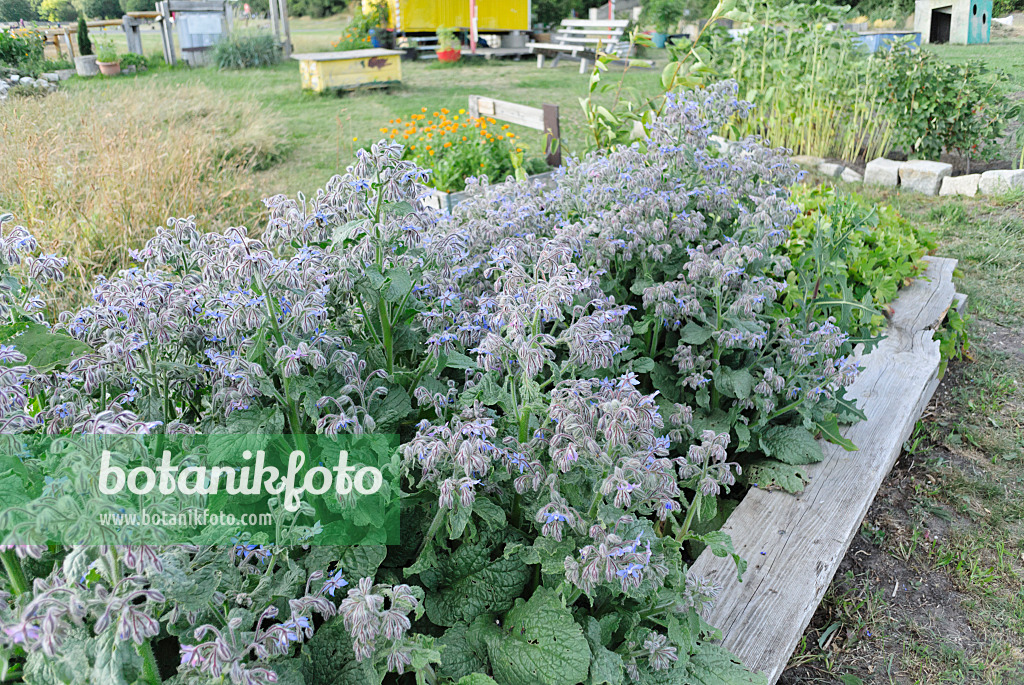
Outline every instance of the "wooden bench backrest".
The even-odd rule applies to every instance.
[[[553,167],[561,166],[559,107],[552,105],[543,105],[542,109],[476,95],[469,95],[469,114],[471,118],[487,117],[523,126],[546,133],[546,162]]]

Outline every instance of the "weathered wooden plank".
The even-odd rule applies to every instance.
[[[856,453],[825,443],[825,460],[805,468],[811,479],[803,493],[797,496],[752,487],[722,529],[730,535],[737,552],[750,563],[742,582],[737,584],[734,564],[704,552],[689,572],[712,580],[722,587],[709,621],[723,631],[723,644],[751,670],[763,672],[773,684],[782,672],[819,603],[869,507],[934,390],[940,358],[938,343],[931,336],[953,300],[952,274],[956,260],[930,258],[927,272],[902,291],[893,306],[894,313],[884,340],[861,360],[862,372],[847,394],[857,400],[868,419],[843,430],[843,434],[860,447]]]
[[[543,109],[476,95],[469,95],[469,112],[471,117],[488,116],[500,120],[538,130],[544,131],[544,113]]]

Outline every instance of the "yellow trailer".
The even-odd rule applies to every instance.
[[[470,29],[470,0],[386,0],[389,11],[389,29],[411,33],[434,32],[441,27]],[[531,26],[531,0],[476,0],[477,30],[482,33],[490,32],[529,31]],[[362,0],[363,12],[369,12],[380,0]]]
[[[300,62],[300,71],[303,88],[317,92],[328,90],[353,90],[362,87],[386,87],[401,81],[401,51],[378,49],[365,49],[361,50],[298,54],[293,54],[291,58]]]

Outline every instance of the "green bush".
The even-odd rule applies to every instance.
[[[24,64],[35,61],[43,61],[43,40],[40,34],[16,35],[6,31],[0,31],[0,63],[12,67],[20,67]]]
[[[77,22],[77,37],[79,52],[79,56],[85,56],[93,54],[92,44],[88,34],[88,28],[84,15],[79,15]]]
[[[124,12],[147,11],[155,11],[156,0],[120,0],[120,6]]]
[[[570,16],[575,11],[576,15],[586,18],[589,9],[603,4],[602,0],[535,0],[532,4],[535,23],[548,27],[558,24],[561,20]]]
[[[38,19],[38,15],[31,3],[27,0],[0,0],[0,21],[5,22],[17,22],[23,19],[26,21],[33,21]]]
[[[896,124],[894,143],[902,148],[911,157],[937,159],[944,151],[956,153],[966,158],[989,158],[998,152],[997,142],[1002,136],[1008,123],[1021,118],[1022,104],[1010,100],[1000,87],[1000,80],[1008,77],[1000,71],[988,69],[982,61],[974,60],[956,64],[947,63],[933,53],[900,43],[884,56],[883,80],[888,106]]]
[[[1024,0],[994,0],[993,5],[993,16],[1002,17],[1015,12],[1024,12]]]
[[[214,63],[221,69],[239,69],[263,67],[277,63],[280,59],[280,51],[273,36],[265,32],[253,32],[239,31],[224,37],[216,46],[214,52]]]
[[[120,18],[124,13],[120,4],[119,0],[84,0],[81,5],[82,10],[86,16],[93,18],[101,18],[105,19]]]

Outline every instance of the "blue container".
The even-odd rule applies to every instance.
[[[874,53],[880,50],[888,51],[896,40],[908,36],[913,36],[912,44],[919,48],[921,43],[921,34],[917,32],[903,31],[895,31],[893,32],[881,32],[861,33],[854,37],[854,41],[861,44],[867,52]]]

